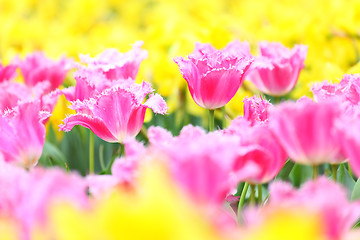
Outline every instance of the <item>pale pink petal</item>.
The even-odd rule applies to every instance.
[[[307,52],[307,47],[302,45],[296,45],[291,51],[279,43],[272,43],[262,42],[259,44],[260,50],[260,56],[256,58],[248,76],[251,81],[255,84],[260,91],[273,96],[281,96],[290,92],[295,86],[299,76],[300,72],[304,67],[304,63]]]
[[[152,94],[144,104],[144,106],[145,106],[152,109],[154,113],[165,114],[167,113],[168,108],[166,103],[164,99],[158,94]]]
[[[287,102],[283,103],[276,107],[271,108],[269,122],[271,128],[279,141],[293,161],[305,164],[338,163],[345,160],[341,155],[340,143],[335,128],[335,122],[340,113],[339,104],[335,101],[317,103],[310,101],[301,101],[296,103]]]

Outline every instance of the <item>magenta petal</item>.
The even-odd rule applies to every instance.
[[[2,64],[0,64],[0,83],[3,82],[7,81],[15,77],[16,73],[16,69],[17,67],[16,65],[12,65],[2,66]]]
[[[227,104],[236,93],[243,81],[243,77],[247,72],[253,60],[252,58],[245,57],[242,48],[238,43],[234,42],[222,50],[217,50],[209,44],[197,44],[193,53],[189,55],[187,60],[181,57],[173,59],[178,66],[185,80],[187,81],[190,93],[196,104],[207,109],[214,109],[219,108]],[[233,53],[240,53],[238,55]]]
[[[76,125],[80,125],[89,129],[94,132],[97,136],[106,141],[111,142],[118,142],[118,140],[109,130],[105,124],[104,121],[97,117],[91,116],[84,114],[74,114],[64,119],[64,124],[60,124],[59,126],[61,131],[65,131],[65,132],[69,131]]]
[[[123,140],[127,136],[131,137],[135,137],[140,131],[142,127],[144,121],[146,109],[146,107],[142,106],[140,106],[140,107],[136,109],[132,109],[127,124],[126,132],[126,136],[123,136]]]

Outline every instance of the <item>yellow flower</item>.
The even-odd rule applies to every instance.
[[[295,240],[327,240],[320,216],[309,210],[300,208],[280,209],[282,208],[274,209],[267,209],[267,212],[263,211],[264,217],[263,221],[256,225],[252,226],[245,230],[244,235],[244,240],[286,240],[290,239]]]
[[[208,219],[202,213],[200,208],[192,203],[182,194],[169,177],[166,169],[162,165],[154,163],[147,165],[141,170],[139,183],[133,191],[126,190],[119,187],[110,194],[105,196],[101,199],[95,199],[89,210],[80,210],[75,207],[68,204],[57,204],[52,207],[50,213],[50,219],[47,233],[51,232],[53,239],[102,239],[106,240],[115,239],[163,239],[186,240],[197,239],[205,239],[212,240],[221,239],[220,233]]]

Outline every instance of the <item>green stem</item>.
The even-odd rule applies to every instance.
[[[243,207],[245,200],[245,198],[249,185],[247,182],[245,182],[241,194],[238,206],[237,217],[238,215],[238,223],[242,222],[241,221],[241,211]]]
[[[256,189],[256,185],[250,184],[250,190],[251,188],[250,197],[250,205],[254,206],[256,203],[255,195]]]
[[[313,180],[317,179],[318,175],[318,170],[317,165],[314,165],[313,168],[313,177],[312,175]]]
[[[337,173],[338,165],[336,164],[332,164],[331,167],[332,167],[333,179],[336,183],[337,181]]]
[[[100,165],[102,169],[102,171],[106,170],[106,167],[105,167],[103,154],[104,146],[102,143],[99,147],[99,155]]]
[[[280,104],[281,102],[281,97],[277,96],[274,97],[275,101],[275,104]]]
[[[226,127],[226,110],[224,105],[222,108],[222,129],[225,129]]]
[[[147,130],[145,126],[143,125],[139,133],[140,133],[140,134],[144,139],[146,142],[150,142],[149,141],[147,133]]]
[[[90,174],[94,174],[94,133],[90,131],[89,134],[89,172]]]
[[[261,206],[262,202],[262,184],[259,184],[257,185],[258,189],[258,201]]]
[[[120,144],[119,157],[123,156],[124,158],[125,156],[125,147],[123,143],[118,143]],[[110,162],[107,168],[106,172],[109,174],[111,174],[111,168],[115,159],[116,159],[116,157],[112,157]]]
[[[214,114],[215,110],[209,109],[209,132],[212,132],[214,129]]]

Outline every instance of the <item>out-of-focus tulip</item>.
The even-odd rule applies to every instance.
[[[130,79],[135,80],[137,74],[141,63],[148,55],[146,50],[141,49],[143,42],[139,41],[133,45],[133,49],[128,52],[124,53],[120,53],[117,49],[107,49],[100,54],[93,58],[88,55],[80,55],[81,62],[88,64],[88,67],[101,70],[109,80],[126,79]]]
[[[40,52],[36,52],[28,55],[24,60],[20,60],[19,58],[15,59],[15,62],[19,67],[24,78],[24,81],[27,86],[33,87],[42,82],[46,82],[49,84],[46,88],[45,93],[49,93],[57,88],[62,84],[65,79],[67,73],[73,66],[73,62],[65,57],[58,61],[54,61],[46,57],[44,53]]]
[[[249,122],[242,118],[236,118],[224,133],[239,136],[240,140],[237,149],[237,156],[233,166],[233,173],[237,181],[246,181],[253,184],[260,184],[268,182],[278,174],[285,163],[288,156],[272,132],[266,124],[260,124],[251,127]],[[243,171],[247,169],[251,170],[251,174],[245,175]]]
[[[0,83],[7,81],[15,77],[16,73],[16,70],[17,66],[12,64],[5,66],[3,66],[0,62]]]
[[[40,112],[40,100],[22,103],[16,107],[1,114],[0,119],[0,129],[1,133],[0,138],[0,155],[2,154],[6,162],[12,162],[23,167],[28,168],[34,167],[37,163],[42,153],[43,146],[45,141],[45,127],[43,122],[49,117],[49,113]]]
[[[281,144],[291,159],[296,162],[309,165],[316,165],[324,163],[339,163],[345,160],[340,148],[340,144],[335,124],[337,118],[341,112],[337,101],[329,101],[316,103],[306,98],[304,98],[297,102],[285,102],[270,109],[269,113],[269,123],[270,127]]]
[[[243,100],[244,104],[244,118],[250,122],[252,126],[253,125],[264,122],[267,122],[268,118],[268,107],[272,105],[271,103],[264,99],[260,96],[260,97],[253,96],[253,97],[246,98]]]
[[[303,45],[297,45],[291,50],[285,47],[280,43],[274,43],[262,42],[259,44],[260,50],[260,56],[256,58],[250,69],[248,77],[256,86],[260,91],[273,96],[282,96],[290,92],[294,87],[298,80],[300,72],[304,67],[304,63],[307,52],[307,47]]]

